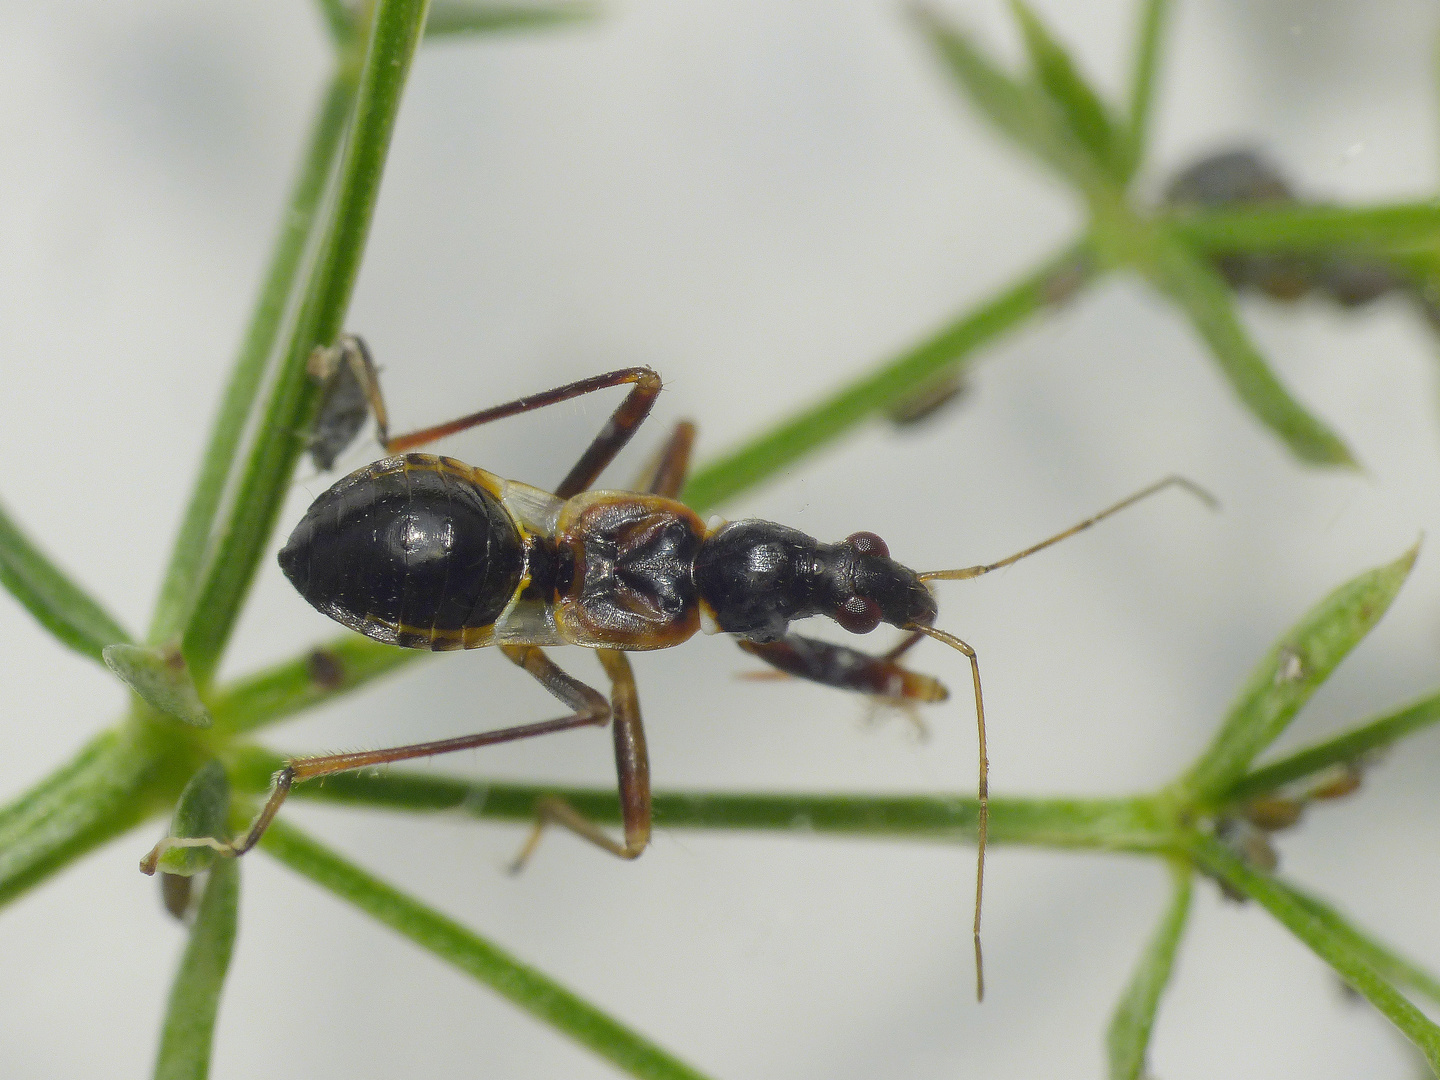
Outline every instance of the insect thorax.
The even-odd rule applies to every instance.
[[[698,600],[693,579],[693,566],[704,536],[704,526],[694,512],[675,500],[626,492],[594,491],[577,496],[566,502],[555,532],[556,546],[573,569],[558,582],[554,617],[560,633],[572,643],[637,651],[665,648],[685,641],[699,629]]]

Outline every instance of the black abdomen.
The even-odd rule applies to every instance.
[[[509,604],[521,580],[526,560],[518,529],[494,495],[469,479],[462,463],[418,454],[378,461],[339,481],[313,503],[278,556],[283,571],[307,601],[326,615],[377,640],[413,648],[450,649],[485,642],[463,632],[489,627]]]

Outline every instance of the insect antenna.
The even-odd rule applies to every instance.
[[[1150,485],[1092,516],[1061,532],[1008,557],[993,563],[958,569],[933,571],[917,574],[921,581],[971,579],[1011,565],[1087,529],[1101,521],[1169,487],[1180,487],[1192,494],[1213,510],[1218,510],[1220,505],[1217,499],[1203,488],[1186,478],[1178,475],[1172,475]]]
[[[911,634],[886,656],[892,660],[909,649],[923,634],[962,653],[970,663],[974,688],[978,735],[979,758],[976,891],[973,926],[977,1000],[983,1000],[984,987],[981,924],[985,858],[988,835],[988,765],[984,712],[978,661],[974,649],[957,637],[927,624],[913,623],[903,628]],[[1171,474],[1067,529],[1006,558],[993,563],[965,568],[918,573],[918,579],[924,582],[971,579],[1011,565],[1091,527],[1101,521],[1169,487],[1183,488],[1214,510],[1219,510],[1219,502],[1208,491],[1186,478]]]
[[[981,920],[985,857],[988,832],[988,759],[986,747],[986,731],[978,659],[972,647],[952,634],[928,625],[917,623],[905,628],[934,639],[962,653],[969,661],[972,671],[977,721],[979,757],[976,894],[974,911],[973,932],[976,974],[976,1001],[983,1001],[984,985],[981,939]]]

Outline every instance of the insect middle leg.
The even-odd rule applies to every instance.
[[[624,840],[617,841],[558,796],[544,799],[537,804],[537,816],[533,829],[511,866],[512,872],[522,870],[537,848],[547,825],[556,824],[623,859],[632,860],[638,857],[649,844],[651,833],[651,790],[647,749],[633,673],[624,652],[599,648],[596,652],[612,681],[611,707],[615,755]]]
[[[572,714],[556,719],[453,738],[391,748],[314,756],[290,760],[274,777],[269,797],[242,839],[229,843],[209,838],[165,838],[142,860],[141,869],[148,874],[155,871],[159,856],[170,847],[207,846],[226,856],[238,857],[249,851],[262,837],[295,783],[351,770],[502,743],[588,726],[603,726],[610,721],[611,707],[602,694],[564,672],[536,646],[501,646],[506,655],[540,682],[549,692],[574,710]],[[648,824],[648,775],[645,804]],[[643,759],[644,748],[642,735],[639,750]]]
[[[553,491],[562,500],[586,490],[628,442],[649,414],[662,388],[660,377],[652,369],[641,367],[616,370],[497,406],[439,425],[391,438],[386,443],[387,452],[397,454],[476,426],[553,405],[609,387],[630,384],[631,389],[569,473]]]
[[[651,833],[651,794],[648,755],[638,697],[631,667],[623,651],[599,649],[595,651],[611,680],[614,747],[624,836],[623,842],[618,842],[562,799],[555,797],[542,800],[537,807],[537,819],[531,833],[512,865],[512,871],[520,871],[533,855],[548,824],[557,824],[621,858],[636,859],[648,845]],[[681,421],[634,486],[654,494],[673,498],[683,484],[695,435],[695,427],[690,421]]]

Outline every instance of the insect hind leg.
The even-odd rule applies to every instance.
[[[618,784],[624,841],[616,840],[563,799],[552,797],[540,800],[536,807],[536,821],[529,836],[511,865],[511,873],[520,872],[533,855],[548,825],[558,825],[618,857],[629,860],[637,859],[649,844],[651,833],[651,792],[648,756],[633,672],[623,651],[599,649],[597,655],[612,681],[611,710]]]

